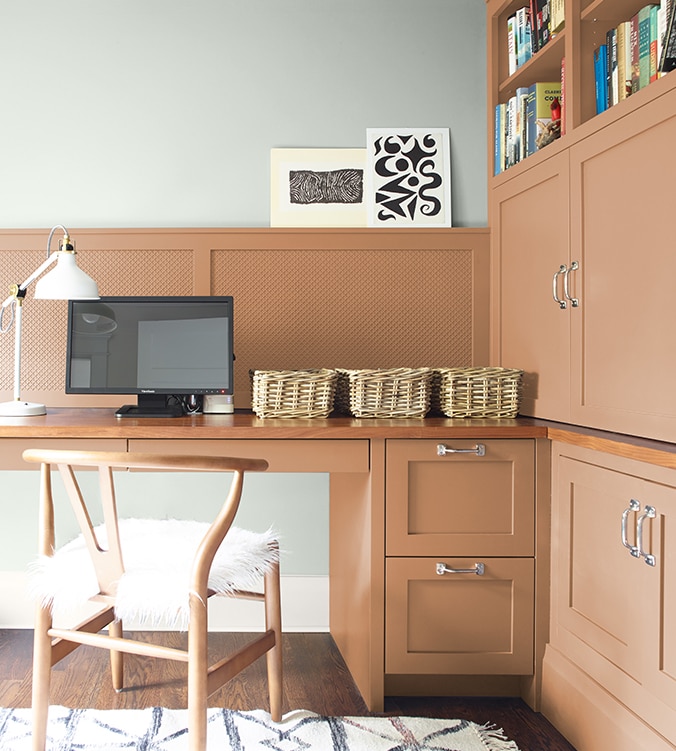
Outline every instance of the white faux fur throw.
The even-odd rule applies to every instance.
[[[118,583],[116,616],[123,621],[132,619],[149,628],[165,626],[185,631],[189,620],[189,586],[192,563],[197,548],[209,527],[208,523],[178,520],[122,519],[119,523],[120,535],[125,572]],[[30,566],[31,592],[37,600],[52,607],[53,613],[65,613],[78,607],[99,592],[93,566],[82,535],[57,550],[53,557],[41,556]],[[271,544],[277,539],[273,532],[255,533],[232,526],[215,555],[208,583],[210,589],[226,595],[236,589],[253,590],[278,556],[277,548]],[[98,543],[105,550],[107,543],[104,526],[96,527]]]

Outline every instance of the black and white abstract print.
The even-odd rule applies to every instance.
[[[372,183],[370,191],[370,224],[377,226],[451,226],[449,129],[378,130],[369,128],[367,137],[370,176]]]
[[[323,171],[307,170],[289,170],[289,199],[291,204],[307,205],[316,203],[331,204],[360,204],[363,199],[363,192],[364,173],[362,169],[349,168]]]

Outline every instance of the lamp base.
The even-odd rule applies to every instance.
[[[5,417],[20,417],[37,416],[46,414],[46,407],[44,404],[29,402],[18,400],[8,402],[0,403],[0,416]]]

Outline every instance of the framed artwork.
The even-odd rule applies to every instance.
[[[345,148],[313,149],[271,148],[271,202],[270,223],[271,227],[365,227],[367,222],[366,196],[365,189],[366,150]]]
[[[367,133],[367,156],[368,226],[383,226],[452,227],[450,160],[450,130],[442,128],[405,128],[383,129],[368,128]]]

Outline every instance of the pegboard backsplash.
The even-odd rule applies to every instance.
[[[234,295],[235,332],[235,406],[250,407],[249,369],[289,369],[315,367],[367,368],[401,366],[462,366],[487,364],[489,299],[489,231],[479,229],[409,230],[199,229],[69,229],[77,247],[79,265],[98,282],[101,295]],[[32,287],[25,305],[22,356],[22,398],[43,400],[48,406],[119,406],[126,397],[95,397],[64,394],[67,304],[63,301],[32,301]],[[21,282],[43,261],[48,230],[0,230],[0,300],[6,297],[11,283]],[[12,333],[0,335],[0,400],[12,398],[14,337]]]

